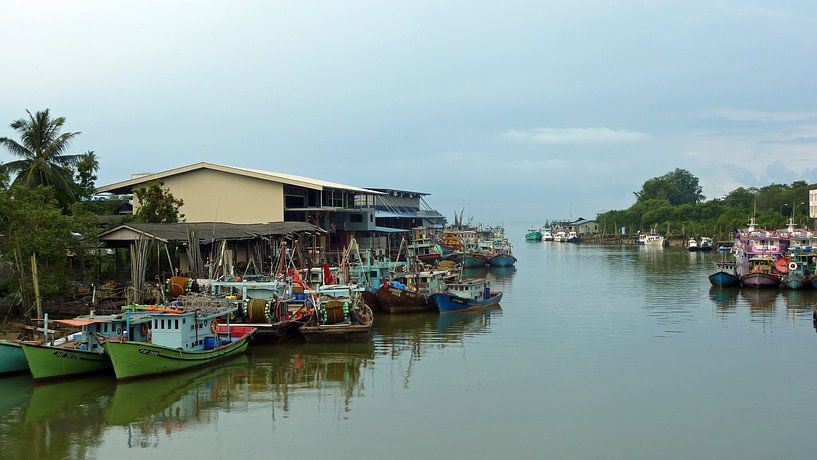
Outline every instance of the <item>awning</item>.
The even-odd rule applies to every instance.
[[[411,230],[395,228],[379,226],[376,226],[373,231],[385,233],[407,233],[411,232]]]
[[[81,327],[89,324],[100,323],[107,323],[111,321],[107,320],[100,320],[94,319],[82,320],[72,319],[70,320],[54,320],[54,322],[70,326]]]

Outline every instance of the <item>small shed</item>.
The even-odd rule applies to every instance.
[[[196,223],[126,223],[99,234],[99,240],[104,247],[115,249],[130,248],[132,258],[137,255],[136,247],[151,243],[161,243],[156,246],[157,258],[157,271],[201,277],[212,276],[216,268],[220,268],[222,274],[242,274],[252,267],[257,272],[267,271],[282,242],[287,242],[290,248],[296,239],[304,249],[314,248],[320,235],[326,234],[325,230],[307,222],[274,222],[251,224],[240,224],[220,222],[200,222]],[[171,247],[175,256],[171,256]],[[142,252],[148,255],[143,247]]]

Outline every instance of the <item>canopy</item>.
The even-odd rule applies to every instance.
[[[107,323],[111,320],[97,319],[70,319],[68,320],[54,320],[54,322],[70,326],[81,327],[89,324],[100,323]]]

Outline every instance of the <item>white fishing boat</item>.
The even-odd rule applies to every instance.
[[[699,246],[697,240],[693,238],[690,238],[687,243],[687,247],[688,251],[697,251],[699,250]]]
[[[639,234],[638,240],[636,244],[654,247],[663,247],[664,243],[664,237],[658,234],[652,233],[647,234]]]

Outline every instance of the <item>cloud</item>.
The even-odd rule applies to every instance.
[[[817,119],[817,111],[803,112],[791,111],[793,112],[773,112],[753,110],[747,110],[731,108],[716,108],[704,111],[702,115],[705,117],[722,118],[732,121],[749,122],[793,122],[806,120]]]
[[[594,127],[592,128],[537,128],[529,130],[508,130],[501,134],[503,138],[517,141],[544,144],[578,144],[601,143],[630,143],[643,141],[652,138],[647,134],[634,131],[616,130],[605,127]]]

